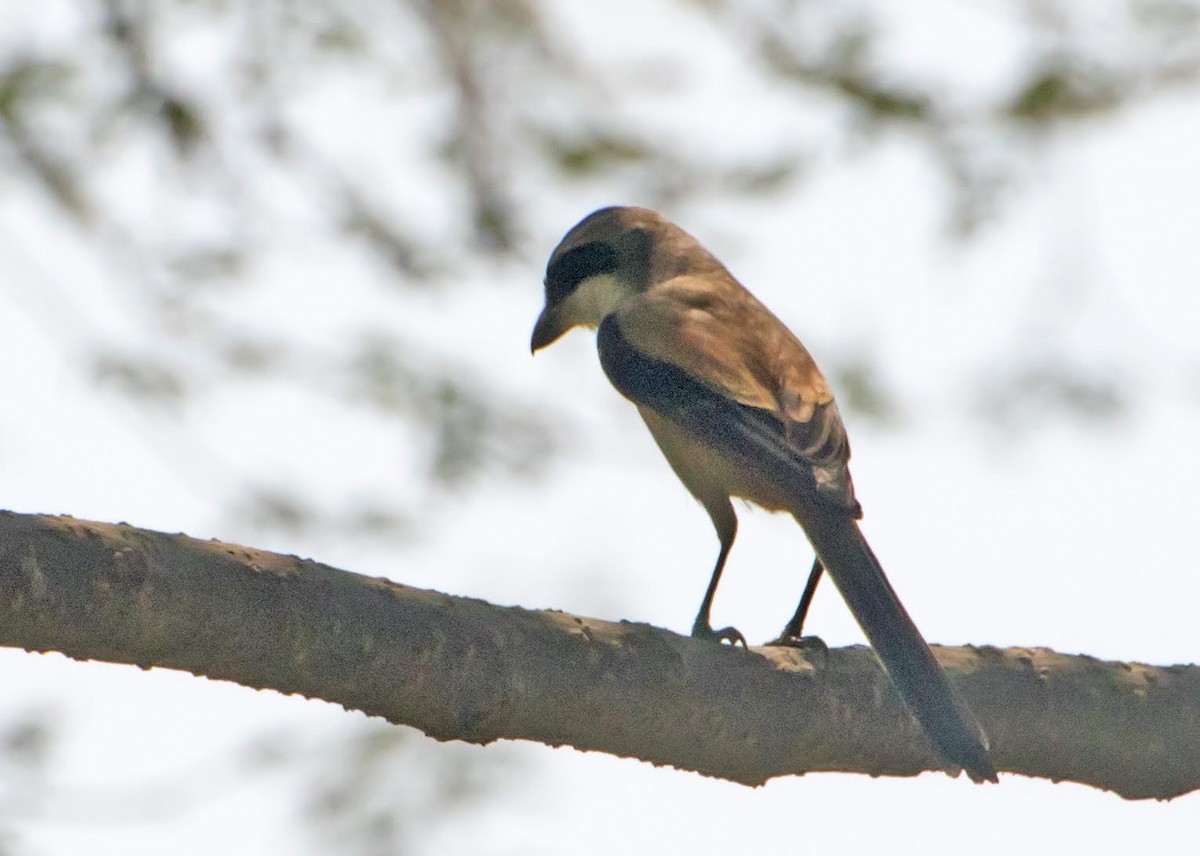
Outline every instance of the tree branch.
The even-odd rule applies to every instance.
[[[112,524],[0,512],[0,644],[32,651],[60,651],[71,657],[179,669],[256,688],[320,698],[420,729],[436,739],[487,743],[498,738],[525,739],[636,758],[756,786],[778,775],[833,771],[904,776],[941,767],[868,648],[822,651],[764,648],[745,651],[692,640],[648,625],[599,621],[558,612],[502,607],[356,575],[296,557]],[[1196,789],[1200,780],[1200,667],[1111,663],[1039,649],[935,648],[935,653],[991,735],[994,760],[1001,771],[1090,784],[1130,798],[1168,798]]]

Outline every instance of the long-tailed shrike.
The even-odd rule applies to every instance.
[[[777,643],[798,639],[812,592],[823,566],[835,583],[888,671],[892,681],[940,754],[976,780],[997,780],[984,731],[953,689],[893,589],[857,524],[861,513],[848,469],[850,452],[845,429],[827,383],[800,340],[693,237],[657,213],[643,208],[610,207],[594,212],[571,229],[551,254],[545,276],[545,306],[532,332],[532,351],[549,345],[575,326],[598,328],[599,361],[614,387],[634,404],[677,476],[709,513],[720,540],[720,552],[691,633],[697,638],[746,643],[736,628],[712,629],[710,615],[714,594],[738,528],[731,497],[794,515],[814,547],[816,559],[802,602]]]

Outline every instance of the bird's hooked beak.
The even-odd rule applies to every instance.
[[[535,354],[539,350],[551,344],[566,333],[566,329],[561,324],[555,306],[547,304],[536,321],[531,338],[531,353]]]

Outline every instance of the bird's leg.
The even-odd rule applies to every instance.
[[[806,640],[802,635],[802,630],[818,584],[823,574],[824,570],[819,557],[815,557],[807,582],[797,609],[778,638],[768,643],[768,645],[785,646],[804,648],[810,647],[813,641],[819,642],[816,637],[810,637]],[[822,642],[816,647],[824,647]]]
[[[711,608],[722,572],[736,536],[737,519],[726,497],[724,503],[725,509],[709,508],[710,515],[717,529],[720,540],[720,549],[710,582],[699,611],[693,625],[691,637],[718,642],[727,642],[732,645],[740,644],[744,647],[748,647],[744,635],[734,627],[726,627],[715,631],[711,624]]]

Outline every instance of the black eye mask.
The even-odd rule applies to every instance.
[[[547,269],[545,281],[547,303],[558,302],[572,293],[583,280],[596,275],[614,272],[617,267],[617,252],[607,243],[591,242],[572,249],[555,260]]]

